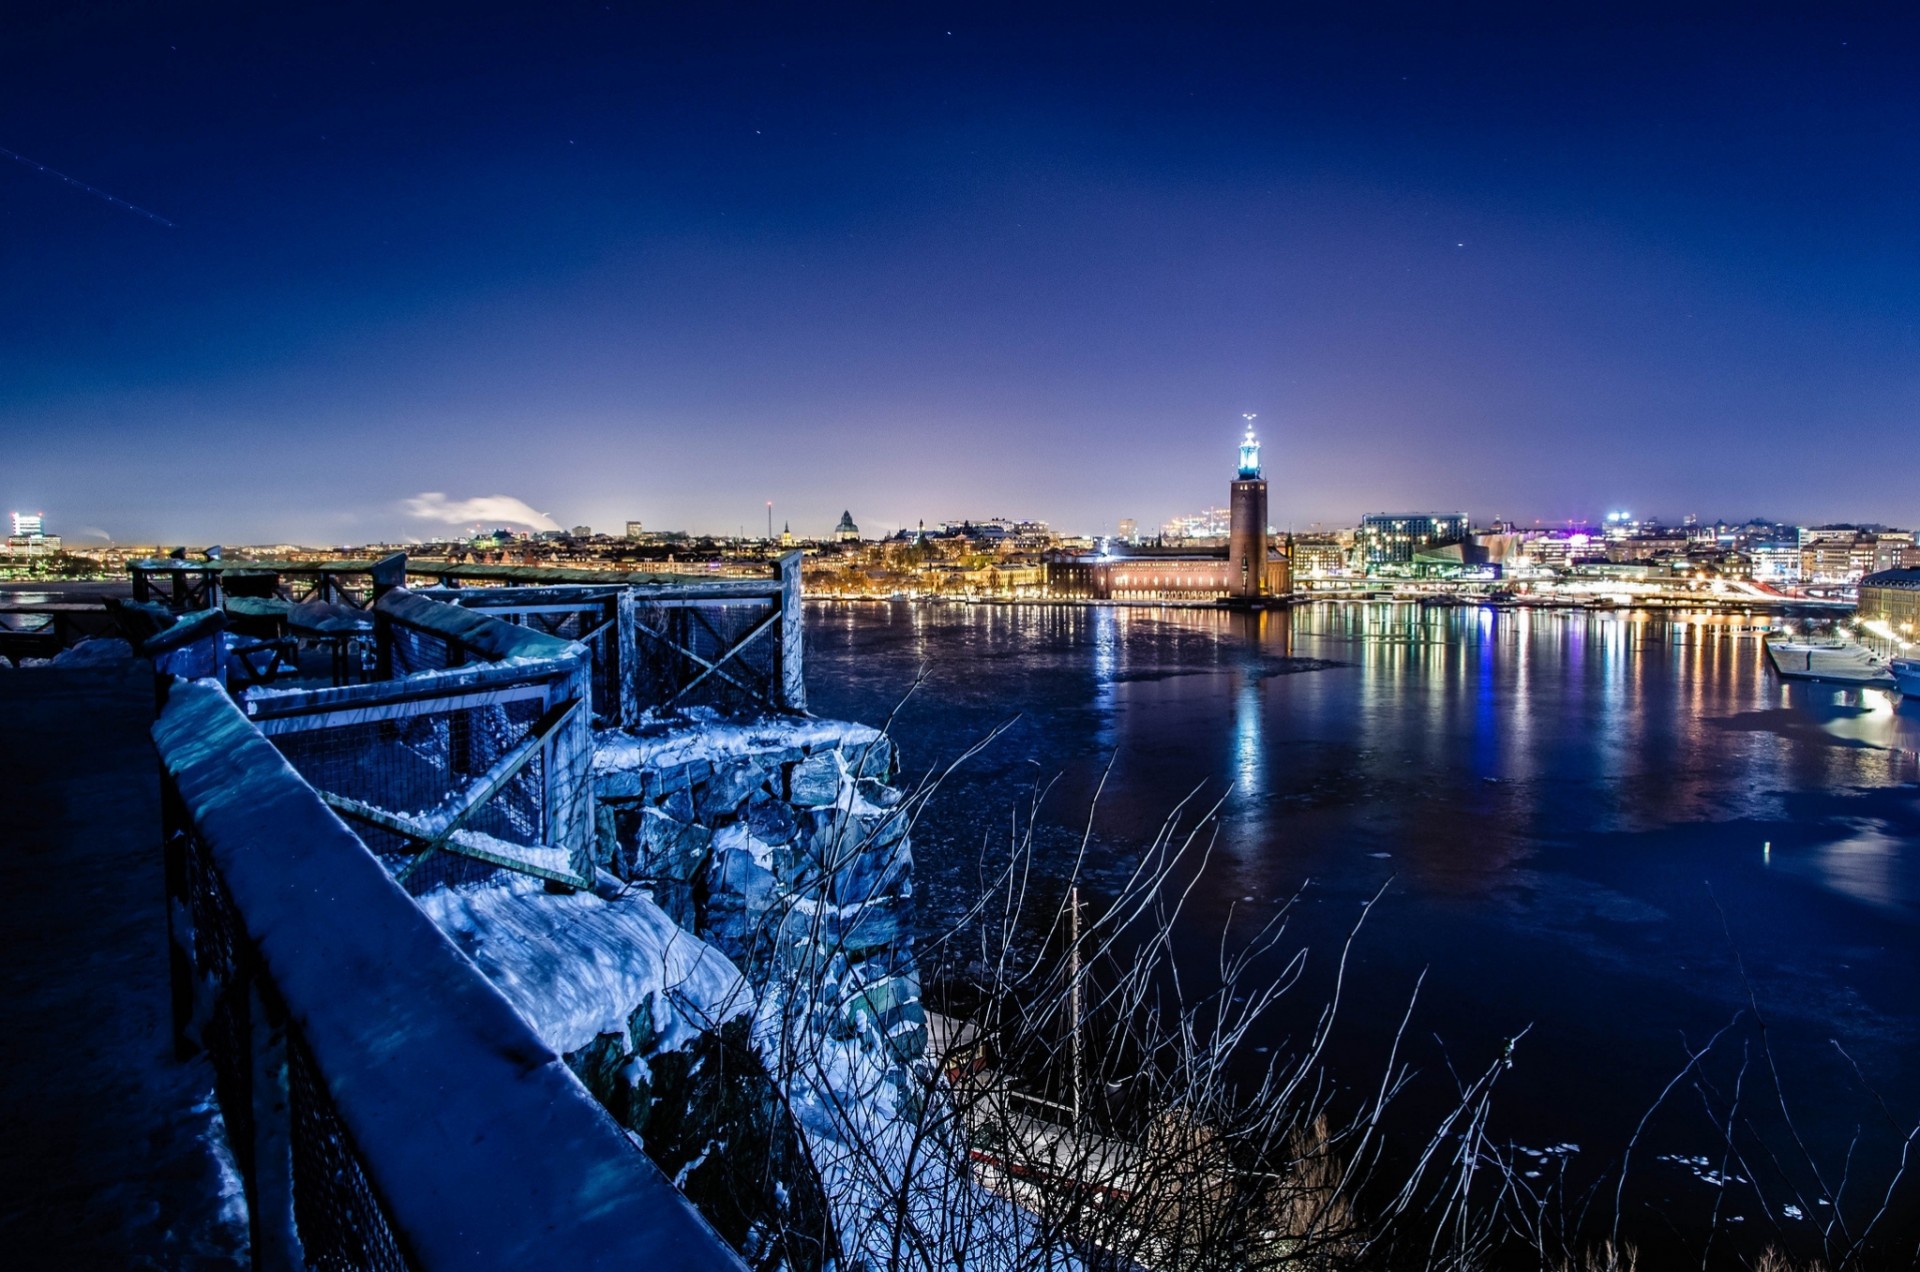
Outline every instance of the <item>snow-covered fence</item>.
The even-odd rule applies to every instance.
[[[296,608],[312,601],[374,611],[382,676],[458,665],[471,659],[446,639],[423,640],[380,620],[380,599],[412,579],[429,585],[411,595],[488,613],[510,623],[579,643],[588,649],[594,721],[603,726],[631,725],[649,711],[707,705],[729,713],[806,712],[801,552],[787,553],[766,577],[730,577],[554,567],[466,565],[410,560],[402,553],[376,561],[325,562],[144,560],[129,564],[135,599],[179,612],[224,608],[231,598]]]
[[[444,587],[415,590],[415,595],[487,614],[502,621],[582,645],[588,650],[593,723],[604,728],[621,724],[631,718],[630,639],[622,640],[628,628],[622,617],[632,611],[626,588],[619,586],[556,585],[552,586]]]
[[[731,580],[674,585],[636,586],[629,591],[631,639],[622,641],[631,651],[631,703],[637,711],[667,710],[702,704],[730,712],[771,710],[798,713],[806,711],[801,564],[802,554],[796,551],[781,558],[775,576],[766,580]]]
[[[81,642],[115,634],[113,615],[104,606],[72,603],[26,604],[11,601],[0,605],[0,657],[16,661],[29,657],[50,658]]]
[[[130,562],[128,566],[135,602],[163,604],[176,612],[222,607],[229,597],[272,598],[295,604],[315,602],[366,609],[387,589],[404,583],[406,554],[393,554],[378,560],[350,560],[326,562],[224,561],[217,556],[194,562],[181,556]]]
[[[609,573],[605,583],[579,583],[584,571],[514,567],[506,577],[517,580],[555,579],[530,585],[436,587],[414,594],[488,614],[519,625],[581,643],[590,651],[594,723],[607,727],[633,725],[647,712],[707,705],[732,713],[804,713],[806,705],[803,659],[804,635],[799,552],[783,557],[772,576],[762,579],[649,576],[641,580]]]
[[[376,632],[389,678],[363,684],[307,689],[254,689],[244,696],[246,713],[335,810],[354,821],[367,845],[412,889],[505,868],[576,886],[591,883],[593,836],[589,665],[585,648],[575,643],[395,589],[375,605]]]
[[[445,937],[214,682],[177,684],[153,730],[164,771],[167,871],[178,1036],[184,1049],[205,1048],[213,1064],[222,1117],[246,1186],[255,1268],[447,1269],[644,1266],[662,1272],[741,1268],[740,1262],[506,1001]]]

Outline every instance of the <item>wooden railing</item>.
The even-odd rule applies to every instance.
[[[374,615],[384,677],[367,683],[300,689],[251,689],[243,696],[246,714],[336,811],[353,821],[403,885],[416,889],[462,872],[449,856],[581,887],[591,885],[593,839],[589,667],[581,645],[396,589],[375,602]]]
[[[662,1272],[739,1270],[739,1260],[484,977],[407,897],[370,852],[216,685],[176,682],[153,732],[164,772],[166,852],[177,1039],[183,1051],[207,1051],[221,1111],[246,1190],[254,1268],[482,1269],[647,1267]]]
[[[732,713],[806,711],[801,552],[783,556],[768,577],[752,578],[514,566],[462,565],[414,561],[399,553],[378,561],[314,563],[162,560],[131,564],[136,601],[181,612],[225,609],[230,599],[297,607],[313,601],[370,609],[374,615],[381,676],[392,675],[393,630],[381,619],[381,598],[414,582],[413,596],[483,613],[534,633],[553,635],[585,646],[589,662],[593,722],[603,726],[632,725],[648,714],[704,705]]]

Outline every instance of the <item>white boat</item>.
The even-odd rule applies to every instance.
[[[1920,699],[1920,659],[1908,658],[1889,659],[1888,666],[1896,681],[1903,696],[1910,696]]]

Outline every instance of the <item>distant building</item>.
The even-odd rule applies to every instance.
[[[1797,541],[1774,541],[1754,542],[1746,551],[1751,561],[1752,577],[1758,583],[1789,585],[1802,582],[1802,550]]]
[[[859,528],[852,518],[849,510],[843,510],[842,517],[833,532],[833,538],[838,542],[847,543],[858,542],[860,538]]]
[[[13,512],[12,517],[13,534],[6,539],[4,545],[5,556],[14,557],[34,557],[58,554],[63,547],[60,536],[45,534],[43,514]]]
[[[1901,648],[1920,637],[1920,568],[1903,568],[1872,573],[1860,580],[1857,621],[1870,633]]]
[[[1291,559],[1284,550],[1276,551],[1266,530],[1267,488],[1259,462],[1259,445],[1250,427],[1240,449],[1240,462],[1232,484],[1232,504],[1226,544],[1210,550],[1187,547],[1128,547],[1104,553],[1052,552],[1045,559],[1046,595],[1066,599],[1119,600],[1217,600],[1287,595],[1292,589]]]
[[[643,538],[645,533],[643,523],[637,520],[630,520],[625,523],[625,539],[636,540]]]
[[[577,539],[584,539],[592,537],[591,527],[584,525],[580,525],[572,528],[569,532],[570,536]]]
[[[1920,566],[1920,547],[1916,547],[1914,533],[1905,531],[1880,531],[1874,537],[1874,549],[1873,568],[1875,572]]]
[[[1173,541],[1205,541],[1224,540],[1228,537],[1230,525],[1230,511],[1226,508],[1210,508],[1198,515],[1175,518],[1163,524],[1161,531],[1162,538]]]
[[[1265,564],[1268,556],[1268,489],[1259,461],[1260,446],[1248,415],[1248,425],[1239,452],[1239,467],[1231,487],[1229,548],[1230,582],[1233,594],[1243,599],[1256,598],[1268,592]]]
[[[1347,573],[1349,548],[1337,534],[1301,534],[1293,537],[1291,551],[1292,569],[1298,578],[1319,578],[1335,576]]]
[[[1121,518],[1117,524],[1117,537],[1120,541],[1131,544],[1138,541],[1138,532],[1137,521],[1132,518]]]
[[[1607,560],[1614,563],[1648,562],[1687,554],[1691,541],[1683,531],[1665,531],[1649,528],[1637,533],[1621,537],[1608,535],[1605,554]]]
[[[1834,524],[1825,526],[1797,528],[1797,535],[1801,556],[1800,566],[1802,581],[1814,585],[1846,585],[1856,583],[1867,574],[1920,563],[1909,559],[1909,553],[1914,547],[1914,537],[1911,532],[1888,530],[1882,527]]]
[[[1417,549],[1463,540],[1467,532],[1467,518],[1461,513],[1412,513],[1392,514],[1378,513],[1363,516],[1359,533],[1359,544],[1363,563],[1369,570],[1380,566],[1409,565]]]

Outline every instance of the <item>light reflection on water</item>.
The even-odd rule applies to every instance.
[[[1679,1038],[1708,1035],[1747,1001],[1733,947],[1774,1021],[1789,1078],[1832,1087],[1827,1038],[1841,1038],[1900,1108],[1920,1111],[1920,1004],[1909,969],[1920,965],[1920,708],[1880,691],[1779,683],[1742,619],[1379,605],[1324,605],[1275,614],[1064,606],[819,606],[809,614],[809,693],[817,712],[880,720],[925,660],[931,677],[896,726],[908,771],[926,770],[1017,713],[1019,720],[990,752],[948,785],[914,831],[930,924],[970,892],[983,835],[1038,777],[1059,776],[1041,839],[1057,864],[1069,859],[1102,769],[1113,763],[1095,824],[1090,891],[1125,872],[1171,808],[1199,787],[1204,808],[1226,791],[1218,852],[1185,917],[1196,948],[1209,949],[1227,915],[1256,924],[1305,885],[1288,933],[1313,950],[1337,942],[1363,899],[1393,880],[1356,962],[1355,1007],[1331,1054],[1361,1073],[1380,1054],[1413,978],[1429,969],[1420,1025],[1449,1048],[1421,1059],[1438,1072],[1532,1023],[1527,1059],[1505,1087],[1505,1116],[1525,1142],[1607,1141],[1673,1073]],[[1284,674],[1287,656],[1338,661],[1333,669]],[[1842,1137],[1858,1111],[1836,1107],[1825,1130]]]

